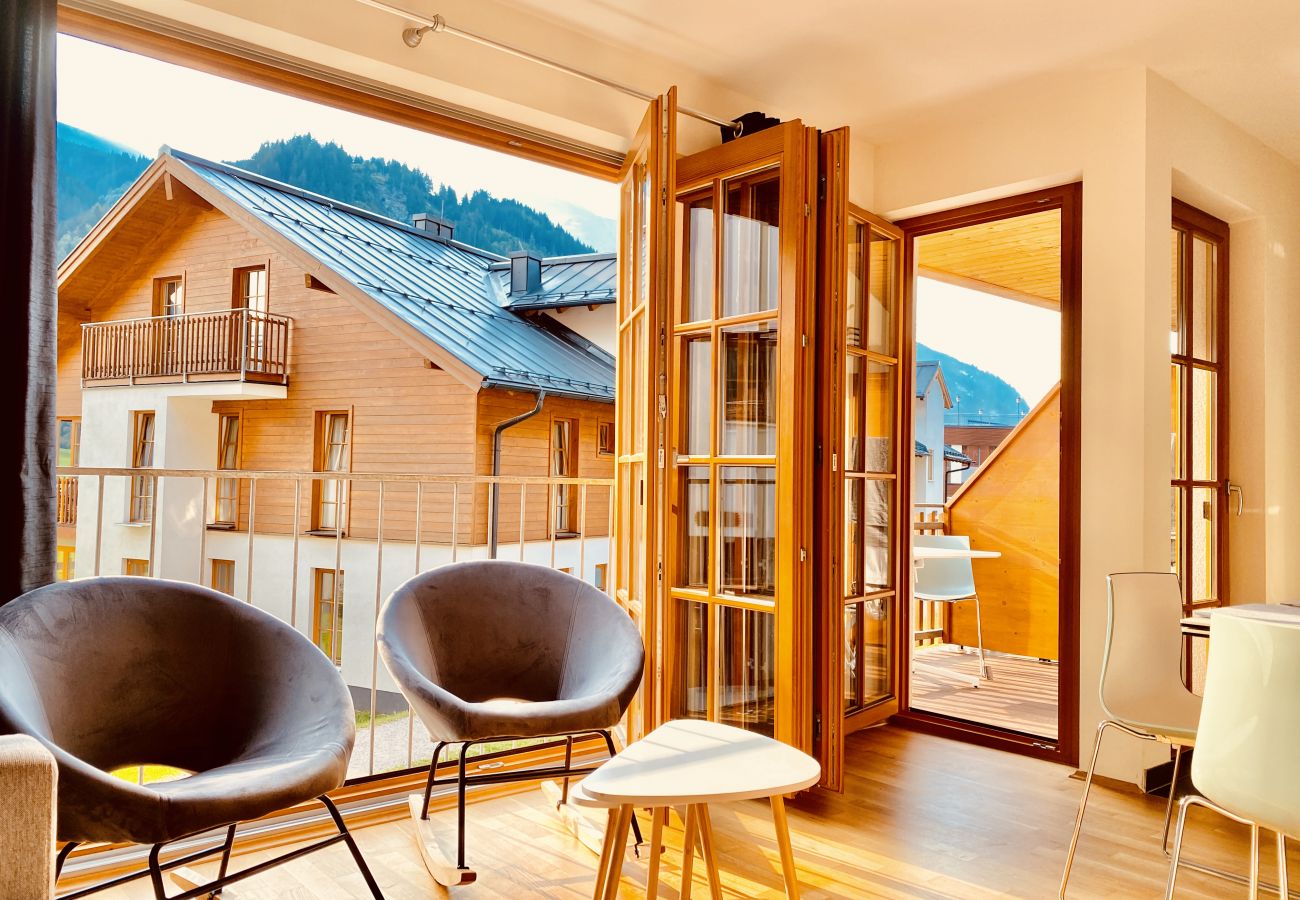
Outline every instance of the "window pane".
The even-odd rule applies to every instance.
[[[1175,363],[1171,368],[1171,430],[1170,441],[1172,478],[1179,479],[1185,477],[1183,470],[1183,435],[1182,420],[1183,402],[1182,398],[1183,384],[1183,367]]]
[[[711,455],[711,428],[712,420],[711,397],[711,341],[705,337],[688,340],[685,345],[685,364],[683,392],[686,406],[683,417],[685,430],[683,452],[687,455]]]
[[[1174,487],[1171,492],[1170,523],[1170,571],[1182,577],[1182,558],[1180,542],[1180,535],[1182,531],[1182,517],[1184,488]]]
[[[1192,490],[1192,513],[1190,546],[1191,554],[1191,598],[1193,602],[1218,599],[1217,563],[1217,528],[1218,514],[1215,489],[1205,488],[1196,488]]]
[[[676,687],[672,699],[672,718],[704,719],[708,717],[707,689],[709,632],[708,623],[708,605],[689,601],[679,601],[676,679]]]
[[[631,352],[627,357],[627,362],[632,372],[631,386],[632,394],[628,400],[632,405],[631,427],[632,431],[630,444],[633,448],[633,453],[640,454],[645,452],[646,444],[646,430],[645,405],[647,396],[645,346],[645,314],[639,314],[631,325]]]
[[[775,672],[774,626],[776,618],[770,613],[727,607],[719,607],[719,661],[718,684],[719,720],[723,723],[771,736],[774,728]]]
[[[890,538],[893,481],[868,478],[865,482],[864,539],[865,586],[868,590],[892,587],[892,550]]]
[[[722,417],[720,441],[720,453],[724,455],[772,455],[776,452],[777,354],[777,334],[775,322],[725,328],[721,333],[723,358],[722,385]]]
[[[845,407],[844,470],[848,472],[863,472],[862,447],[863,433],[862,416],[864,369],[865,362],[863,358],[849,353],[846,360],[844,399]]]
[[[680,585],[690,587],[707,588],[709,540],[709,478],[710,470],[708,466],[691,466],[682,468],[680,478],[681,494],[681,525],[684,535],[681,558]]]
[[[770,598],[775,596],[776,487],[775,468],[764,466],[728,466],[719,468],[719,512],[720,592],[743,596]]]
[[[725,203],[725,222],[723,238],[723,316],[732,316],[777,308],[780,288],[780,181],[773,173],[729,181],[724,187]]]
[[[1192,443],[1192,477],[1196,480],[1216,480],[1217,432],[1217,375],[1209,370],[1194,368],[1192,372],[1192,415],[1190,439]]]
[[[864,302],[863,293],[865,284],[863,269],[866,258],[863,247],[867,234],[867,226],[850,220],[848,227],[849,238],[846,249],[846,268],[847,272],[846,295],[846,338],[849,346],[861,348],[864,344]]]
[[[686,314],[688,322],[713,319],[714,259],[714,229],[712,197],[705,197],[689,203],[687,224],[688,242],[687,280],[688,306]]]
[[[869,360],[866,374],[867,399],[867,434],[866,471],[881,473],[893,473],[893,450],[895,407],[895,366]]]
[[[844,514],[844,597],[849,598],[861,596],[864,592],[863,587],[863,507],[864,493],[863,478],[845,478]]]
[[[858,675],[859,663],[858,649],[860,645],[860,604],[850,604],[844,607],[844,644],[843,648],[844,704],[845,712],[859,708],[862,704]]]
[[[863,654],[861,664],[864,671],[864,689],[863,704],[868,705],[893,695],[891,661],[891,653],[893,602],[892,598],[878,598],[862,604]]]
[[[1183,354],[1185,350],[1182,340],[1181,313],[1183,294],[1183,233],[1177,229],[1171,229],[1171,305],[1170,354]]]
[[[57,466],[68,466],[75,465],[73,458],[73,421],[61,418],[58,422]]]
[[[891,356],[895,355],[894,340],[894,314],[897,290],[896,265],[897,240],[871,231],[869,271],[870,286],[868,312],[868,348],[874,351]]]
[[[1192,354],[1198,358],[1212,361],[1216,359],[1215,346],[1217,295],[1217,247],[1199,237],[1192,236],[1192,271],[1191,276]]]

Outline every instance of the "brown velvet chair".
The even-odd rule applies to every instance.
[[[382,896],[340,814],[325,793],[343,784],[355,734],[354,709],[346,686],[332,663],[302,634],[265,612],[205,587],[150,578],[104,577],[40,587],[0,608],[0,733],[24,733],[37,739],[54,755],[59,769],[57,835],[65,844],[56,863],[59,870],[75,844],[88,841],[121,841],[153,845],[147,868],[112,882],[150,875],[157,897],[164,898],[163,871],[221,851],[218,881],[178,896],[198,896],[281,863],[288,855],[226,875],[236,824],[317,798],[325,805],[339,832],[291,856],[345,841],[375,898]],[[194,773],[173,781],[140,785],[110,775],[115,768],[157,763]],[[223,827],[223,844],[160,864],[164,844]],[[70,896],[105,888],[107,883]]]
[[[436,743],[420,815],[426,820],[432,788],[452,779],[435,780],[439,756],[448,745],[459,744],[457,870],[466,871],[464,822],[466,786],[548,778],[567,779],[593,770],[571,766],[572,740],[578,736],[601,735],[611,755],[615,752],[610,730],[618,724],[639,687],[644,667],[644,650],[637,627],[617,604],[590,584],[552,568],[507,561],[473,561],[444,566],[413,577],[387,599],[379,618],[379,649],[383,662]],[[566,740],[566,763],[563,767],[466,775],[465,757],[471,746],[494,740],[559,736]]]

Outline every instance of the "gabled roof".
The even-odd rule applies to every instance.
[[[614,359],[608,352],[573,337],[569,330],[545,328],[499,303],[494,267],[502,257],[455,241],[444,240],[395,220],[230,166],[166,148],[140,180],[175,177],[219,210],[232,216],[293,258],[330,287],[401,333],[408,342],[426,346],[431,358],[471,386],[513,388],[608,401],[614,398]],[[69,255],[60,272],[61,281],[79,266],[79,248]],[[133,186],[104,220],[124,214],[118,207],[140,194]],[[564,258],[563,265],[576,265],[576,258]],[[98,225],[86,242],[103,230]]]
[[[510,279],[510,262],[494,263],[491,267],[494,276],[493,283],[504,307],[517,311],[527,311],[610,304],[616,300],[617,262],[615,253],[548,258],[542,260],[540,285],[532,291],[514,296],[509,295]]]
[[[916,362],[915,397],[924,400],[932,383],[937,379],[942,393],[945,408],[952,408],[953,403],[944,378],[940,364],[937,360],[930,360]]]

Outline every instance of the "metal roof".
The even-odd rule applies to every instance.
[[[598,348],[566,339],[564,333],[539,326],[499,303],[496,269],[500,256],[453,241],[441,240],[403,223],[230,166],[170,150],[171,155],[281,236],[288,239],[483,377],[483,386],[523,389],[608,401],[614,398],[614,357]],[[557,269],[557,278],[568,267],[567,257]]]
[[[607,304],[616,301],[617,261],[614,253],[549,258],[541,261],[539,286],[532,291],[511,296],[509,292],[510,282],[510,263],[496,263],[491,266],[495,285],[503,306],[516,311],[536,310]]]

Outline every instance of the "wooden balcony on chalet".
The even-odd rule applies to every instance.
[[[82,384],[86,387],[143,383],[244,381],[278,385],[287,385],[289,349],[292,319],[244,308],[222,311],[88,323],[82,326]]]

